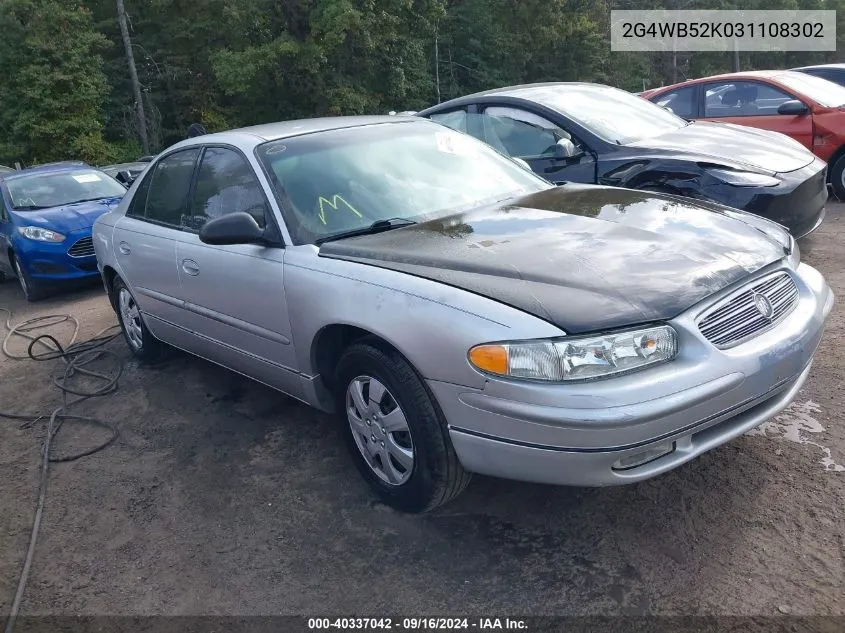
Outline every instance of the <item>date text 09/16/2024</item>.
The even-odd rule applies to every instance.
[[[473,618],[459,617],[455,618],[441,617],[368,618],[308,618],[308,630],[349,630],[378,631],[385,630],[410,631],[473,630],[527,630],[527,623],[522,619],[487,617]]]

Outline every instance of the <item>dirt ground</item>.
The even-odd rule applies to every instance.
[[[476,477],[463,497],[429,516],[400,515],[375,501],[344,451],[333,421],[275,392],[201,360],[179,355],[151,370],[132,361],[122,339],[109,344],[127,363],[118,394],[84,404],[80,409],[116,423],[121,437],[112,447],[81,460],[52,467],[41,535],[22,609],[23,614],[255,614],[358,615],[403,614],[845,614],[845,391],[842,384],[845,352],[845,205],[831,204],[824,227],[801,243],[804,260],[822,270],[839,297],[809,380],[791,408],[753,435],[745,436],[655,480],[626,487],[603,489],[557,488]],[[9,612],[28,541],[38,486],[39,454],[45,428],[0,420],[0,614]],[[72,312],[82,323],[81,339],[116,321],[99,286],[28,305],[14,281],[0,285],[0,305],[14,310],[15,321],[37,314]],[[49,378],[57,364],[0,360],[0,411],[49,412],[60,399]],[[94,431],[65,427],[57,440],[59,452],[92,443]]]

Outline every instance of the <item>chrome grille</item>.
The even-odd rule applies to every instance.
[[[719,348],[732,347],[769,329],[779,322],[794,308],[798,301],[798,288],[788,272],[779,272],[765,278],[717,303],[698,320],[699,331],[712,343]],[[765,301],[756,298],[758,294],[765,298],[772,309],[770,316],[765,316],[758,306],[758,302],[765,306]]]
[[[92,237],[86,237],[80,239],[72,245],[68,252],[69,255],[73,257],[81,257],[90,256],[95,254]]]

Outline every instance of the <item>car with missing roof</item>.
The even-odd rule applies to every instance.
[[[126,188],[99,170],[84,163],[69,161],[48,164],[0,174],[0,277],[13,276],[17,278],[27,299],[35,302],[58,288],[97,278],[98,272],[90,232],[96,218],[114,208],[126,192]]]
[[[785,229],[763,218],[719,205],[649,192],[582,184],[555,186],[476,139],[419,117],[385,116],[292,121],[206,135],[180,142],[159,155],[118,207],[95,221],[94,246],[103,281],[130,350],[140,360],[156,360],[167,343],[252,378],[337,417],[353,459],[366,480],[391,506],[410,511],[425,511],[456,497],[474,473],[543,483],[598,486],[632,483],[664,473],[754,428],[786,407],[807,379],[834,297],[820,273],[800,261],[798,245]]]
[[[760,215],[786,226],[797,237],[804,236],[822,224],[827,199],[826,164],[798,143],[782,135],[741,126],[707,122],[691,122],[630,93],[604,85],[585,83],[543,83],[499,88],[454,99],[420,111],[417,116],[426,117],[482,140],[508,156],[526,161],[537,174],[555,183],[568,182],[592,183],[668,193],[723,204]]]

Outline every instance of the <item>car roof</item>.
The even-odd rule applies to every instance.
[[[0,180],[11,180],[23,176],[35,174],[77,170],[82,169],[100,169],[80,161],[68,161],[64,162],[50,163],[28,167],[20,170],[16,170],[9,172],[4,172],[0,171]]]
[[[495,96],[521,99],[543,103],[543,95],[547,93],[549,88],[556,88],[562,91],[570,90],[574,91],[599,93],[605,91],[618,89],[602,84],[583,82],[545,82],[539,83],[516,85],[491,89],[471,94],[447,101],[419,112],[424,115],[428,112],[474,102],[481,98]]]
[[[172,146],[168,150],[218,143],[245,146],[254,146],[265,142],[320,132],[381,124],[394,124],[404,122],[421,121],[417,118],[408,116],[373,115],[375,116],[352,116],[330,117],[285,121],[252,126],[198,136],[181,141]]]
[[[790,69],[788,70],[768,70],[748,71],[733,73],[727,73],[699,78],[647,90],[644,94],[649,95],[655,93],[668,91],[670,89],[674,90],[689,85],[695,85],[701,83],[714,81],[727,80],[756,79],[770,79],[775,80],[779,77],[790,74],[797,73],[797,69]]]

